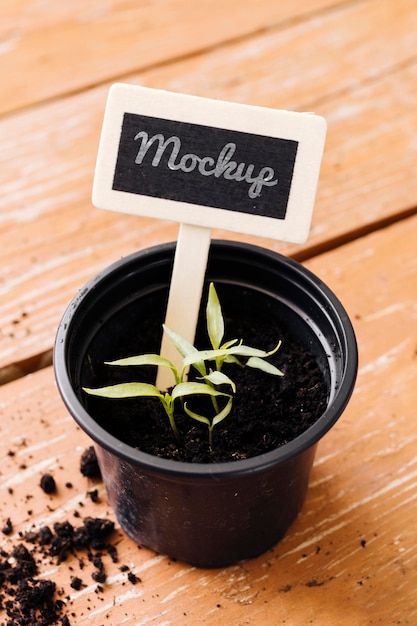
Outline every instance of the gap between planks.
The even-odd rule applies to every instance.
[[[331,251],[376,232],[395,224],[413,217],[417,214],[417,205],[401,212],[386,217],[371,223],[364,225],[338,236],[304,248],[299,252],[295,251],[289,256],[299,262],[304,262],[320,255]]]
[[[289,256],[299,262],[304,262],[353,242],[402,221],[406,221],[417,215],[417,207],[413,207],[400,213],[348,232],[338,237],[304,249],[298,253],[296,251]],[[41,352],[23,360],[12,363],[0,368],[0,386],[24,377],[37,371],[51,366],[53,362],[53,350],[52,346],[48,350]]]
[[[26,111],[67,98],[74,97],[82,93],[117,82],[127,82],[139,73],[141,74],[151,72],[220,50],[229,46],[238,44],[272,31],[280,31],[306,21],[319,18],[345,9],[352,6],[366,4],[369,0],[342,0],[308,9],[292,15],[284,16],[274,23],[266,25],[260,25],[250,31],[242,32],[237,35],[230,34],[221,41],[218,41],[153,62],[143,66],[128,69],[100,79],[82,83],[75,87],[43,97],[39,100],[34,99],[0,112],[0,119],[6,119],[22,112]]]

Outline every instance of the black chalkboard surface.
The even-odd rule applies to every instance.
[[[292,140],[264,136],[129,113],[124,113],[114,178],[112,188],[119,191],[216,208],[266,216],[278,219],[285,219],[298,143]]]

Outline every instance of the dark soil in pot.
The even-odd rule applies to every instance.
[[[325,374],[319,366],[310,346],[298,338],[285,313],[259,295],[232,285],[216,285],[224,309],[226,330],[225,339],[243,339],[244,344],[270,351],[282,339],[281,349],[268,359],[284,372],[284,377],[275,377],[260,371],[233,365],[225,366],[224,370],[238,384],[232,412],[225,420],[215,427],[212,451],[209,446],[207,428],[182,413],[180,402],[176,422],[181,434],[181,446],[177,442],[161,404],[157,399],[137,398],[125,400],[88,397],[84,400],[90,414],[109,432],[124,442],[144,452],[169,459],[199,463],[231,461],[252,457],[274,449],[297,437],[316,421],[326,408],[328,396]],[[133,305],[105,324],[90,346],[83,367],[82,379],[85,386],[98,386],[131,380],[155,383],[155,369],[139,367],[127,369],[103,364],[104,360],[132,355],[132,340],[140,353],[159,351],[166,294],[152,295],[146,307],[154,313],[147,318]],[[191,409],[205,415],[212,414],[210,400],[201,397],[187,400]],[[203,311],[195,344],[202,349],[209,347]],[[123,329],[124,317],[128,326]]]

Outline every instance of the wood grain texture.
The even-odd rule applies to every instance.
[[[80,454],[91,443],[69,416],[57,392],[50,361],[55,329],[67,303],[84,283],[106,265],[132,251],[177,238],[176,224],[101,211],[90,204],[93,173],[108,86],[119,81],[244,103],[318,113],[328,119],[328,134],[311,235],[306,245],[297,246],[214,231],[214,236],[244,239],[301,259],[333,288],[351,315],[358,337],[360,360],[357,386],[347,411],[320,444],[305,506],[284,539],[264,556],[220,570],[197,570],[135,545],[118,527],[113,538],[119,553],[118,564],[104,557],[108,579],[100,592],[92,578],[91,562],[81,572],[76,555],[59,564],[49,560],[40,562],[41,575],[55,580],[65,599],[72,626],[115,624],[128,626],[210,624],[281,626],[403,626],[417,624],[417,438],[415,424],[417,356],[417,233],[415,164],[417,144],[417,8],[415,0],[294,0],[290,3],[267,0],[198,0],[76,0],[66,3],[43,0],[2,0],[0,8],[0,375],[0,457],[0,529],[11,519],[12,535],[0,534],[0,548],[7,550],[28,531],[67,519],[76,526],[85,515],[113,518],[102,484],[84,478],[79,471]],[[46,496],[38,484],[47,470],[56,478],[58,494]],[[119,567],[126,564],[142,580],[133,586]],[[80,575],[85,586],[78,592],[69,587],[73,575]],[[99,502],[95,504],[87,492],[98,488]],[[7,618],[0,608],[0,624]]]
[[[415,58],[417,8],[407,0],[393,4],[388,1],[346,3],[310,13],[310,3],[294,6],[294,19],[248,38],[178,62],[129,76],[129,82],[268,106],[304,109],[310,104],[328,120],[329,128],[311,234],[306,246],[299,246],[246,237],[251,241],[302,259],[415,209],[417,193],[415,170],[417,73]],[[0,369],[3,382],[48,363],[56,327],[67,303],[84,282],[105,266],[121,256],[150,245],[176,239],[177,227],[173,224],[100,211],[92,207],[90,198],[95,160],[108,84],[4,117],[0,122],[0,322],[1,334]],[[30,5],[39,12],[38,21],[57,19],[58,7],[47,18],[44,5]],[[243,239],[228,233],[214,232],[214,236]],[[70,45],[77,50],[77,39]]]
[[[4,86],[0,106],[0,113],[8,112],[67,93],[87,88],[110,79],[192,54],[282,23],[289,19],[297,19],[310,12],[338,5],[337,0],[295,0],[291,4],[271,2],[267,0],[241,0],[228,3],[228,14],[224,13],[224,3],[219,0],[200,0],[194,3],[187,0],[158,0],[154,1],[108,0],[104,2],[77,0],[70,3],[38,2],[34,0],[3,0],[1,8],[0,39],[0,52],[2,59],[0,66],[0,84]]]
[[[344,2],[322,10],[313,11],[302,18],[275,25],[262,32],[235,42],[227,42],[210,51],[196,54],[175,63],[149,68],[136,76],[142,85],[212,97],[225,97],[234,101],[301,111],[317,111],[318,106],[339,94],[349,98],[349,93],[369,82],[373,82],[401,68],[416,63],[416,39],[417,17],[414,0],[398,0],[395,4],[387,0],[382,1]]]
[[[73,624],[99,626],[104,623],[176,625],[225,623],[238,626],[261,624],[265,626],[311,624],[317,626],[383,625],[412,624],[417,621],[417,532],[415,522],[417,507],[417,437],[415,429],[417,346],[417,266],[415,252],[417,221],[416,216],[310,260],[306,265],[330,284],[341,299],[353,319],[360,349],[360,368],[356,390],[345,414],[320,444],[305,507],[283,541],[261,557],[221,570],[199,570],[174,562],[138,546],[118,530],[115,535],[119,553],[118,565],[105,558],[108,579],[103,592],[97,592],[89,565],[81,573],[74,557],[56,566],[46,563],[41,567],[43,575],[52,577],[71,596],[68,606]],[[15,532],[10,538],[0,536],[1,546],[6,549],[23,531],[66,519],[77,525],[80,521],[74,514],[112,517],[102,485],[90,482],[78,472],[79,457],[90,441],[73,423],[57,394],[51,367],[0,387],[0,435],[7,444],[2,451],[0,483],[0,522],[10,516]],[[39,488],[40,475],[49,470],[57,480],[58,494],[47,497]],[[127,563],[142,581],[132,586],[118,567]],[[76,593],[68,585],[73,574],[80,575],[86,587]],[[98,487],[101,501],[95,505],[85,493]]]

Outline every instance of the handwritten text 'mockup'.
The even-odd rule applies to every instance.
[[[159,165],[162,157],[169,145],[171,150],[167,164],[171,170],[180,170],[184,172],[191,172],[197,168],[199,173],[203,176],[213,176],[217,178],[223,177],[228,180],[239,182],[245,182],[249,184],[248,196],[252,199],[259,197],[264,186],[270,187],[277,185],[279,179],[274,179],[274,170],[270,167],[262,167],[256,176],[254,174],[255,164],[240,163],[231,160],[236,150],[236,143],[227,143],[220,152],[217,160],[209,156],[200,156],[190,153],[179,156],[181,148],[181,141],[179,137],[173,136],[167,139],[161,134],[156,134],[151,137],[144,131],[140,131],[133,139],[142,141],[135,160],[135,164],[141,164],[152,145],[157,141],[157,148],[151,164],[154,168]]]

